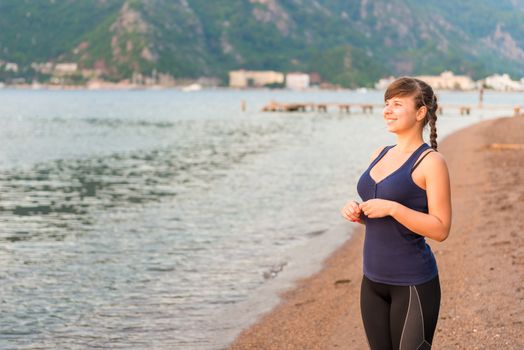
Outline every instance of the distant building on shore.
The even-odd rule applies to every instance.
[[[237,88],[256,87],[261,87],[265,85],[274,84],[284,84],[284,74],[279,72],[271,71],[254,71],[238,70],[236,71],[229,71],[229,86]]]
[[[488,88],[493,89],[499,91],[524,91],[524,78],[520,81],[516,81],[512,80],[508,74],[495,74],[490,76],[489,76],[484,79],[484,85]]]
[[[455,75],[450,71],[446,71],[437,76],[432,76],[428,75],[416,76],[416,78],[421,80],[429,84],[432,88],[436,89],[459,90],[472,90],[476,88],[476,84],[469,76],[459,75]]]
[[[35,70],[37,72],[44,74],[51,74],[53,69],[53,63],[50,62],[42,63],[33,62],[31,65],[31,68]]]
[[[62,75],[72,74],[76,72],[78,68],[78,64],[76,63],[70,62],[72,63],[57,63],[54,68],[55,73]]]
[[[292,89],[295,90],[299,90],[308,88],[310,83],[310,78],[309,74],[298,72],[292,72],[287,74],[286,75],[286,88]]]
[[[425,75],[416,76],[414,77],[425,82],[429,84],[432,88],[436,89],[457,90],[471,90],[476,89],[477,85],[469,76],[459,75],[455,75],[450,71],[446,71],[437,76]],[[384,90],[397,78],[391,76],[389,77],[380,79],[375,85],[375,89]]]
[[[15,73],[19,71],[19,67],[17,63],[7,62],[6,61],[4,68],[4,69],[7,73],[7,71],[15,72]]]
[[[499,91],[524,91],[524,77],[519,80],[512,80],[508,74],[494,74],[478,81],[473,81],[469,76],[456,76],[451,72],[447,71],[438,76],[418,76],[414,77],[426,82],[434,88],[439,89],[464,90],[471,90],[483,87]],[[381,79],[375,84],[375,88],[379,90],[385,90],[396,78],[391,76],[391,77]]]

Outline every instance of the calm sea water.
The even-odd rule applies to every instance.
[[[294,279],[317,270],[323,258],[349,237],[354,226],[340,218],[339,209],[348,200],[356,197],[356,180],[368,163],[370,152],[380,145],[395,143],[394,135],[387,133],[379,111],[367,116],[355,110],[352,114],[310,112],[291,114],[258,112],[268,101],[355,102],[381,103],[382,92],[317,92],[209,90],[189,93],[170,90],[156,91],[27,91],[0,89],[0,349],[83,349],[87,348],[224,349],[239,331],[277,303],[277,292],[291,286]],[[484,111],[461,117],[451,110],[438,119],[439,139],[458,128],[511,111]],[[485,94],[485,104],[515,104],[524,101],[522,94]],[[477,103],[476,93],[440,93],[442,103]],[[240,101],[246,100],[247,110],[240,112]]]

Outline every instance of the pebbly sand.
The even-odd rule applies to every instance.
[[[440,274],[442,298],[438,324],[433,343],[433,349],[524,349],[524,228],[524,115],[484,121],[451,134],[438,147],[446,158],[451,176],[453,214],[451,231],[448,239],[441,243],[427,239],[435,254]],[[316,274],[297,281],[294,288],[281,294],[281,303],[240,334],[232,344],[230,350],[255,349],[368,349],[360,314],[359,302],[360,284],[362,277],[362,251],[364,228],[359,226],[354,235],[324,261],[323,268]]]

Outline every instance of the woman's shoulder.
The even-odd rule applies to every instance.
[[[430,172],[433,170],[438,169],[447,168],[447,164],[444,155],[436,150],[429,147],[426,151],[422,152],[416,162],[421,162],[420,166],[421,166]],[[424,161],[420,161],[423,157]]]
[[[421,155],[428,153],[427,157],[425,158],[432,159],[433,162],[445,162],[445,158],[443,154],[437,150],[434,149],[430,147],[421,153]]]
[[[373,151],[370,158],[370,162],[371,162],[378,157],[381,152],[387,147],[390,147],[387,145],[385,146],[380,146]]]

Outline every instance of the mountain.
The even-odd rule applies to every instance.
[[[508,73],[520,79],[524,74],[524,6],[520,0],[425,0],[246,0],[7,0],[0,3],[0,63],[15,62],[20,68],[18,72],[2,72],[0,79],[15,76],[44,79],[50,76],[30,64],[49,62],[78,62],[78,68],[107,80],[117,81],[138,76],[159,76],[179,78],[215,77],[227,84],[227,71],[237,69],[318,72],[325,81],[350,87],[370,85],[384,75],[423,74],[437,74],[445,70],[469,75],[477,79],[493,73]]]

